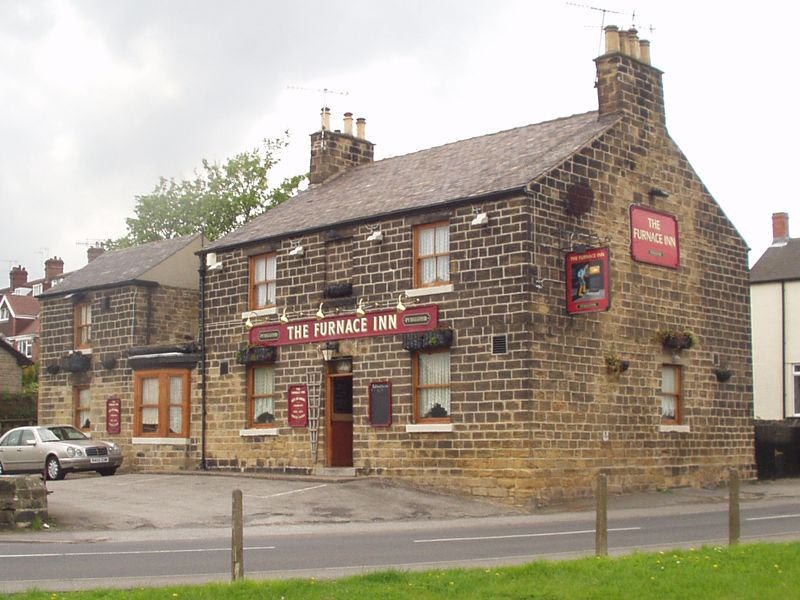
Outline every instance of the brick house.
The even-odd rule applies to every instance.
[[[39,356],[39,319],[40,307],[37,297],[63,279],[64,275],[64,261],[56,256],[45,261],[45,273],[43,278],[28,281],[28,271],[20,265],[13,267],[9,273],[10,287],[0,289],[0,337],[4,338],[20,352],[37,363]]]
[[[596,59],[599,110],[492,134],[375,162],[360,119],[353,134],[352,114],[346,113],[342,132],[331,131],[325,108],[321,130],[311,136],[310,188],[202,250],[211,268],[202,274],[206,360],[203,461],[205,468],[304,473],[341,473],[399,478],[420,485],[532,506],[592,495],[598,472],[608,473],[610,490],[621,491],[719,483],[733,466],[750,478],[754,473],[747,246],[666,131],[661,72],[650,65],[649,43],[630,32],[608,27],[605,54]],[[723,362],[737,373],[729,382],[717,381],[713,370]]]
[[[200,420],[189,412],[199,410],[199,403],[194,398],[197,380],[194,374],[200,355],[197,351],[198,301],[197,251],[202,247],[200,234],[102,253],[41,296],[41,366],[39,386],[39,419],[42,424],[69,423],[118,442],[126,455],[126,466],[146,468],[185,468],[188,460],[194,467],[198,433],[192,424]]]
[[[753,342],[754,413],[756,420],[756,452],[759,476],[768,477],[800,474],[800,329],[797,316],[800,312],[800,238],[790,238],[788,213],[781,212],[772,215],[773,243],[756,262],[750,272],[750,283]]]

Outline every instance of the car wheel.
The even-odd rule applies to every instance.
[[[117,469],[115,468],[108,468],[106,469],[102,469],[98,470],[98,473],[102,476],[110,476],[114,475]]]
[[[45,465],[45,469],[47,476],[47,480],[63,480],[65,475],[59,461],[57,457],[53,456],[49,456],[46,461]]]

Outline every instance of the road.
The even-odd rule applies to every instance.
[[[590,512],[574,513],[381,523],[357,523],[246,527],[245,532],[245,574],[249,578],[332,577],[390,568],[415,570],[456,566],[491,566],[526,562],[540,558],[560,559],[594,553],[594,515]],[[31,587],[51,591],[108,587],[129,587],[230,580],[230,531],[224,528],[136,532],[104,532],[93,538],[33,541],[0,538],[0,592],[23,591]],[[716,504],[616,510],[609,514],[609,553],[622,554],[638,549],[658,549],[727,543],[727,505]],[[773,499],[742,504],[742,541],[800,539],[800,507],[795,499]]]

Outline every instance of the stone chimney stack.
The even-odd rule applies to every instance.
[[[788,213],[782,212],[777,213],[773,213],[772,218],[773,240],[773,244],[778,243],[785,243],[789,238],[789,218]]]
[[[373,162],[374,154],[374,144],[365,139],[365,119],[359,117],[356,121],[356,135],[353,134],[353,115],[349,112],[344,114],[343,132],[330,130],[330,120],[329,109],[323,107],[321,130],[311,135],[311,153],[309,182],[312,186],[320,184],[352,167]]]
[[[664,126],[665,118],[662,77],[662,72],[651,66],[650,43],[646,40],[639,40],[636,29],[621,31],[615,26],[606,26],[605,31],[605,53],[595,60],[597,71],[597,89],[600,115],[623,113]]]
[[[53,257],[45,260],[45,281],[49,282],[63,275],[64,267],[64,261],[58,257]]]
[[[19,265],[12,268],[10,272],[10,291],[12,292],[18,288],[27,286],[28,277],[28,273],[26,269],[20,265]]]
[[[91,262],[105,252],[105,249],[101,247],[89,247],[87,250],[87,262]]]

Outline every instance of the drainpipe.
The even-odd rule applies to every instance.
[[[782,393],[783,419],[787,419],[787,409],[786,360],[787,350],[786,346],[787,342],[786,329],[786,298],[785,281],[781,281],[781,359]],[[793,409],[792,414],[795,414]]]
[[[205,255],[201,254],[200,257],[199,275],[200,293],[200,339],[201,361],[201,468],[207,471],[206,450],[206,431],[207,425],[206,416],[207,394],[207,362],[206,339],[206,321],[205,298],[206,270],[206,262]]]

